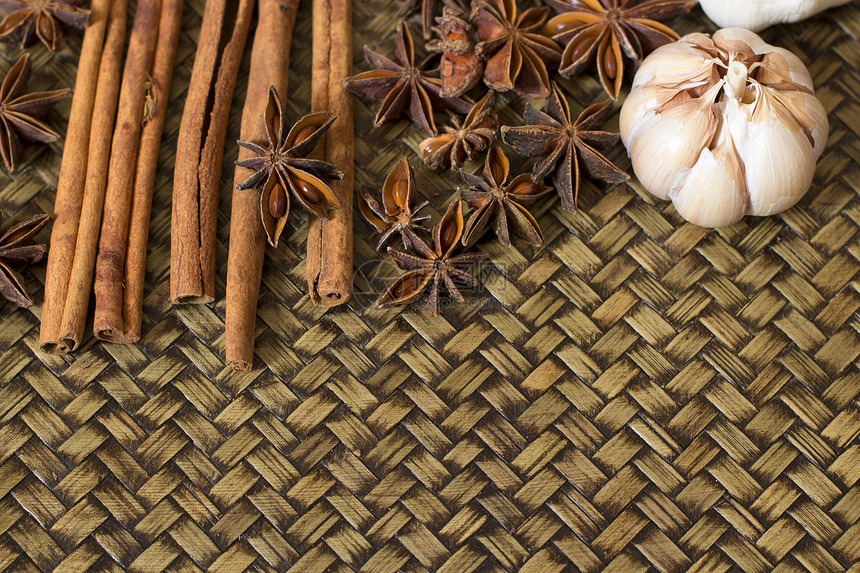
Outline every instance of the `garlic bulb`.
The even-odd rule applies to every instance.
[[[635,174],[646,189],[659,198],[672,200],[679,214],[691,222],[708,228],[730,225],[746,215],[771,215],[792,207],[811,186],[816,162],[823,151],[829,128],[825,110],[814,94],[811,76],[801,61],[789,51],[769,45],[749,30],[728,27],[710,36],[696,32],[657,49],[645,59],[634,77],[632,90],[622,106],[620,117],[621,138],[631,158]]]
[[[720,27],[742,27],[756,32],[775,24],[796,22],[810,17],[817,13],[833,7],[848,3],[851,0],[698,0],[707,16]]]

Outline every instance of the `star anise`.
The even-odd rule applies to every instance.
[[[501,128],[502,140],[522,155],[539,158],[533,168],[532,176],[537,181],[550,174],[561,197],[561,204],[564,209],[575,212],[581,173],[590,178],[615,183],[626,181],[630,177],[601,154],[619,140],[619,134],[606,132],[597,129],[611,112],[611,100],[592,105],[586,109],[573,122],[567,100],[558,85],[553,83],[552,92],[546,101],[544,111],[539,111],[530,106],[526,110],[524,116],[527,125],[519,127],[506,126]]]
[[[261,189],[260,205],[262,221],[269,243],[275,248],[286,224],[290,206],[290,193],[312,214],[321,219],[328,219],[328,212],[339,207],[339,201],[324,180],[341,179],[343,175],[334,164],[307,158],[336,118],[331,112],[320,112],[303,116],[287,133],[287,125],[280,99],[275,88],[270,85],[265,118],[267,146],[240,140],[239,145],[253,152],[255,156],[236,163],[255,172],[237,187],[239,189]]]
[[[458,200],[451,204],[443,217],[433,229],[433,238],[434,248],[430,248],[424,241],[416,236],[412,241],[413,254],[398,251],[389,247],[388,252],[397,265],[406,272],[398,277],[381,296],[377,303],[381,308],[412,303],[426,292],[428,305],[433,316],[438,316],[440,295],[444,288],[453,299],[459,302],[464,300],[457,284],[473,287],[478,284],[477,279],[459,267],[471,265],[488,257],[486,253],[477,252],[454,255],[463,232],[462,202]]]
[[[466,224],[463,237],[463,244],[467,245],[476,241],[483,233],[488,225],[492,226],[500,242],[506,246],[511,246],[510,236],[512,232],[523,237],[536,247],[543,243],[542,233],[537,222],[524,205],[531,203],[551,192],[541,183],[535,183],[530,174],[526,173],[517,176],[506,185],[510,170],[509,160],[500,148],[494,146],[487,155],[482,178],[461,170],[461,174],[470,189],[458,189],[461,196],[474,210]]]
[[[678,40],[678,34],[661,22],[673,19],[696,4],[694,0],[555,0],[545,0],[560,13],[548,21],[542,32],[565,46],[559,68],[561,75],[566,78],[571,78],[596,61],[599,79],[604,89],[613,99],[617,99],[622,84],[625,58],[636,64],[646,55],[661,45]]]
[[[438,70],[428,70],[428,59],[416,66],[414,44],[409,27],[404,21],[397,26],[396,43],[396,63],[364,46],[365,58],[376,69],[358,74],[346,79],[345,88],[352,93],[362,96],[383,99],[374,121],[374,127],[398,120],[405,110],[421,129],[429,135],[435,135],[437,131],[433,116],[434,109],[451,109],[459,113],[467,113],[472,104],[460,98],[445,98],[440,95],[441,83]]]
[[[433,170],[458,169],[467,160],[473,159],[476,154],[488,148],[497,136],[497,121],[494,92],[490,91],[484,98],[475,104],[464,120],[452,114],[451,119],[453,126],[443,126],[444,133],[424,140],[419,146],[425,164]]]
[[[21,307],[29,307],[34,302],[26,290],[23,279],[12,267],[21,267],[39,262],[44,257],[47,247],[43,244],[32,244],[31,238],[49,221],[49,216],[44,213],[10,227],[0,238],[0,295]]]
[[[66,97],[70,90],[64,89],[45,92],[37,92],[25,93],[31,70],[29,54],[23,53],[6,75],[0,85],[0,153],[7,171],[14,172],[21,153],[21,140],[32,142],[49,143],[59,139],[59,135],[44,122],[54,105]]]
[[[81,7],[86,0],[0,0],[0,7],[9,13],[0,23],[0,41],[9,42],[19,42],[22,48],[30,47],[39,39],[52,52],[60,51],[64,48],[63,25],[84,29],[90,17],[90,11]]]
[[[441,53],[440,66],[440,74],[442,85],[440,95],[444,97],[457,97],[470,90],[481,80],[484,68],[483,63],[476,55],[473,42],[469,34],[470,24],[462,18],[462,11],[446,6],[443,11],[443,16],[436,19],[438,25],[432,28],[438,38],[425,43],[428,51]]]
[[[548,8],[530,8],[519,14],[514,0],[478,0],[473,3],[471,20],[480,42],[476,46],[476,55],[486,61],[484,76],[485,84],[493,90],[503,92],[514,90],[519,94],[528,97],[545,97],[549,91],[549,79],[547,65],[554,66],[559,62],[562,51],[555,41],[539,33],[549,12]]]
[[[413,171],[407,160],[403,158],[397,164],[387,177],[383,185],[381,196],[382,205],[367,193],[359,193],[357,197],[360,211],[367,221],[382,235],[377,245],[377,250],[381,249],[387,240],[396,232],[400,233],[405,248],[412,249],[411,242],[416,230],[429,231],[420,223],[430,218],[429,214],[418,218],[417,213],[429,203],[425,201],[416,208],[412,206],[415,186]]]
[[[431,38],[431,29],[433,21],[437,8],[438,0],[406,0],[394,17],[401,18],[410,14],[418,10],[420,6],[423,36],[425,40]],[[442,0],[443,6],[463,9],[459,0]]]

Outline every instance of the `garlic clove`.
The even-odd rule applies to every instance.
[[[661,46],[651,53],[641,64],[635,75],[632,88],[651,82],[658,73],[662,84],[687,83],[706,79],[716,60],[703,51],[691,49],[690,45],[685,41],[691,34],[678,41]]]
[[[723,86],[719,82],[700,98],[674,100],[665,105],[661,111],[656,110],[648,113],[639,121],[640,126],[627,135],[629,143],[628,147],[634,170],[642,184],[651,192],[662,199],[667,199],[671,191],[680,185],[688,169],[694,165],[702,150],[710,144],[719,125],[717,117],[710,105],[715,93]]]
[[[826,111],[820,101],[812,94],[801,92],[785,91],[783,92],[772,92],[772,97],[782,104],[806,133],[813,147],[814,158],[819,158],[823,152],[829,132],[829,123]]]
[[[689,173],[682,187],[677,190],[672,197],[673,204],[680,215],[692,223],[705,227],[721,227],[731,225],[739,220],[745,215],[747,208],[747,194],[745,189],[744,174],[728,130],[723,130],[723,140],[712,150],[704,149],[698,160]]]
[[[792,207],[809,188],[813,179],[816,158],[806,132],[778,102],[772,102],[767,90],[761,90],[757,101],[751,104],[742,104],[734,100],[727,101],[725,112],[728,126],[742,162],[746,169],[746,183],[750,205],[749,214],[762,216],[774,214]]]

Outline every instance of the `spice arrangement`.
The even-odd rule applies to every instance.
[[[228,362],[238,371],[251,368],[257,305],[266,243],[275,249],[297,204],[308,215],[306,273],[310,301],[323,307],[346,303],[352,291],[352,198],[402,273],[377,300],[381,308],[426,300],[435,316],[445,295],[462,302],[464,289],[477,285],[474,272],[487,255],[474,249],[490,231],[504,247],[520,240],[539,248],[545,238],[531,209],[558,194],[561,208],[575,213],[582,179],[614,185],[630,178],[605,155],[622,140],[641,184],[660,199],[671,200],[680,215],[701,226],[728,226],[747,214],[770,215],[792,206],[808,189],[828,132],[827,116],[799,58],[741,28],[679,37],[668,24],[696,4],[689,0],[546,0],[530,3],[507,0],[406,0],[398,15],[420,14],[421,34],[416,37],[405,18],[393,25],[394,49],[364,46],[368,69],[352,75],[351,1],[313,0],[312,108],[291,123],[286,106],[290,50],[298,0],[239,0],[233,5],[207,0],[177,145],[171,226],[171,300],[176,304],[215,301],[215,240],[220,177],[229,113],[242,56],[257,6],[251,61],[234,179],[226,294],[226,349]],[[127,0],[94,0],[88,9],[81,0],[8,1],[0,38],[27,47],[41,40],[50,51],[62,50],[67,28],[86,28],[59,179],[46,281],[40,345],[46,352],[69,352],[81,345],[90,292],[95,291],[95,337],[114,342],[135,342],[141,335],[144,270],[152,194],[184,0],[138,2],[125,58]],[[409,118],[426,136],[418,147],[419,165],[459,182],[458,196],[433,227],[415,202],[416,179],[408,157],[397,163],[379,190],[353,192],[353,95],[377,102],[376,127]],[[16,169],[22,141],[51,142],[60,137],[45,121],[51,107],[69,91],[25,93],[31,63],[24,53],[0,86],[0,154],[8,171]],[[582,73],[594,74],[607,97],[582,110],[572,110],[559,81],[575,81]],[[4,294],[22,305],[31,301],[4,261]],[[496,108],[501,100],[525,110],[520,125],[500,125]],[[621,134],[603,129],[631,77],[632,87],[621,108]],[[771,169],[764,155],[780,157],[784,164]],[[9,238],[12,251],[24,238]]]

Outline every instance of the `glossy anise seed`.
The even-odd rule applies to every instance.
[[[450,143],[455,139],[451,134],[442,134],[444,135],[435,136],[424,140],[418,145],[423,158],[427,158],[444,146]]]
[[[269,197],[269,211],[273,218],[280,218],[286,214],[287,206],[286,196],[281,185],[277,184],[273,189]]]

